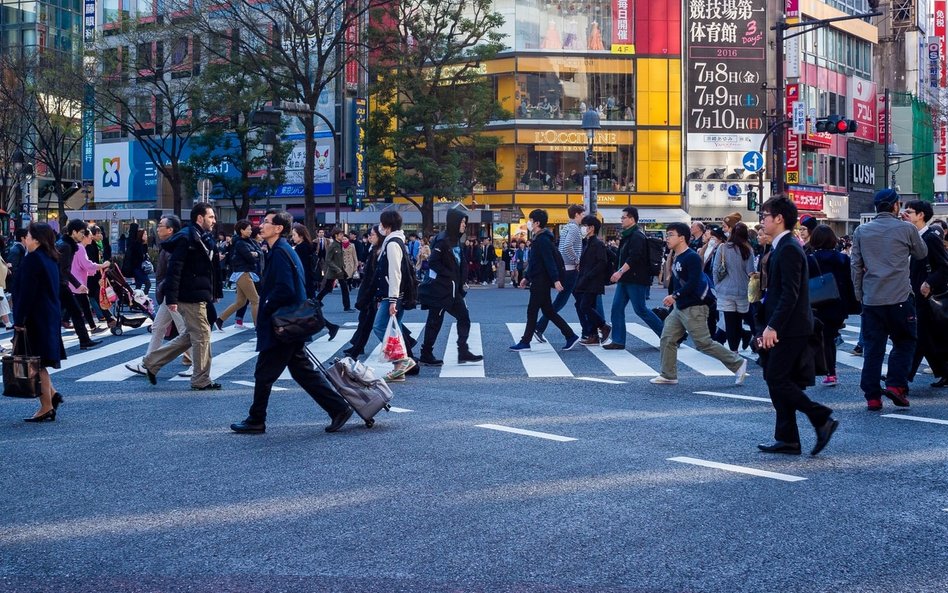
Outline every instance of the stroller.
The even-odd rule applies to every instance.
[[[133,289],[117,266],[113,265],[106,269],[100,284],[100,306],[111,311],[113,318],[109,323],[111,333],[116,336],[120,336],[124,333],[123,326],[138,328],[154,315],[152,300],[141,291]],[[140,315],[129,316],[136,312]]]

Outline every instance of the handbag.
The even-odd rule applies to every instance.
[[[935,323],[940,326],[948,326],[948,291],[939,295],[934,295],[929,298],[929,304]]]
[[[309,299],[297,304],[284,306],[276,310],[270,319],[274,335],[278,341],[285,343],[292,343],[304,341],[311,336],[325,328],[327,324],[322,312],[322,304],[314,299]],[[288,258],[294,270],[294,278],[299,278],[299,272],[292,258]]]
[[[725,245],[719,245],[716,251],[720,250],[721,258],[719,264],[715,272],[715,284],[716,284],[725,279],[728,275],[728,271],[726,261],[726,256]]]
[[[40,396],[41,392],[40,372],[42,368],[40,356],[29,356],[29,347],[26,339],[25,332],[16,331],[13,340],[13,354],[2,357],[3,389],[3,395],[8,397],[27,398],[36,398]],[[18,345],[22,345],[23,354],[17,354]]]
[[[748,303],[754,303],[761,301],[761,280],[759,272],[754,272],[750,274],[748,282]]]
[[[830,273],[823,274],[815,257],[813,260],[816,265],[819,275],[809,279],[808,284],[810,300],[810,305],[815,305],[834,300],[839,300],[841,297],[834,275]]]
[[[146,255],[142,263],[141,268],[146,274],[150,274],[154,273],[154,267],[147,255]]]

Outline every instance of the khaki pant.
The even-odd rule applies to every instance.
[[[193,373],[190,384],[194,387],[204,387],[210,383],[211,350],[210,345],[211,331],[207,316],[207,304],[203,303],[178,303],[178,311],[184,319],[186,331],[174,339],[146,355],[142,362],[143,366],[154,374],[158,373],[162,367],[190,349],[193,360]]]
[[[668,379],[677,379],[677,353],[680,341],[686,332],[690,335],[698,350],[719,360],[732,372],[737,372],[743,363],[744,359],[736,353],[732,352],[711,338],[707,321],[709,310],[706,305],[692,306],[682,310],[675,307],[665,319],[660,341],[661,359],[661,375]]]
[[[217,317],[223,321],[242,307],[249,301],[253,322],[255,326],[259,303],[259,296],[250,274],[245,272],[238,277],[236,293],[236,300]]]

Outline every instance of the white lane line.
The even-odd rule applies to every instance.
[[[123,381],[132,377],[140,377],[142,376],[132,372],[125,368],[125,363],[133,366],[141,363],[144,353],[143,354],[124,363],[107,368],[103,370],[81,378],[76,382],[110,382]],[[229,326],[223,331],[211,331],[211,344],[230,337],[247,330],[233,326]],[[212,375],[215,371],[215,364],[219,359],[216,357],[212,357]],[[147,333],[144,337],[146,343],[150,341],[151,335]],[[189,378],[181,378],[176,376],[177,370],[175,376],[172,380],[189,380]],[[92,354],[100,353],[105,349],[97,350],[89,352]],[[252,345],[256,342],[246,342]]]
[[[740,395],[720,392],[706,391],[696,391],[695,394],[707,395],[726,398],[771,403],[771,399],[767,398],[752,396]]]
[[[255,383],[252,381],[239,380],[237,381],[230,381],[234,384],[250,387],[255,387]],[[288,389],[281,387],[273,386],[271,390],[275,392],[280,391],[285,391]]]
[[[413,412],[414,410],[392,406],[390,406],[389,411],[395,413],[406,413]]]
[[[948,420],[936,419],[916,416],[897,414],[882,414],[881,417],[892,418],[912,421],[921,422],[944,425],[948,425]]]
[[[606,366],[614,375],[622,377],[654,377],[660,373],[653,369],[627,350],[607,350],[599,346],[587,347],[580,344],[574,348],[585,348]],[[581,324],[573,323],[569,325],[581,336],[582,331]]]
[[[584,381],[601,383],[610,384],[627,384],[627,382],[618,380],[614,380],[592,377],[574,377],[578,380]]]
[[[553,434],[534,431],[514,428],[501,425],[491,424],[477,424],[476,427],[484,428],[499,431],[534,437],[549,440],[560,442],[566,442],[575,441],[578,439]]]
[[[132,348],[148,343],[151,338],[151,334],[145,332],[144,334],[109,343],[75,355],[70,355],[67,359],[63,360],[59,369],[50,368],[48,370],[50,375],[90,362],[102,359],[106,357],[128,351]]]
[[[335,338],[330,342],[328,334],[324,334],[306,346],[316,359],[322,362],[326,362],[336,354],[352,337],[355,333],[354,329],[341,328]],[[287,368],[277,380],[293,380]]]
[[[451,324],[443,360],[445,364],[441,367],[440,378],[485,378],[485,362],[458,364],[458,353],[456,345],[458,337],[457,326],[456,322]],[[482,355],[483,349],[480,323],[472,323],[468,340],[468,346],[473,354]]]
[[[358,326],[358,322],[353,322],[349,321],[351,322],[345,322],[343,325],[346,327],[356,327]]]
[[[572,373],[562,360],[552,344],[548,342],[542,344],[532,340],[530,350],[519,352],[520,359],[529,377],[573,377]],[[513,343],[518,343],[523,335],[526,327],[526,323],[507,323],[508,330],[513,338]],[[582,348],[578,344],[573,348]]]
[[[220,354],[216,354],[212,357],[210,378],[215,380],[238,368],[245,363],[257,357],[256,346],[256,341],[246,341],[233,348]],[[170,381],[190,381],[191,377],[182,377],[175,375]],[[251,374],[253,373],[253,366],[250,366]]]
[[[391,368],[386,368],[392,363],[381,361],[379,357],[382,349],[382,343],[380,342],[364,360],[364,363],[375,370],[377,376],[382,376]],[[408,328],[412,335],[413,339],[418,340],[418,349],[421,342],[420,335],[425,325],[424,323],[405,323],[404,325]],[[280,378],[285,378],[290,379],[289,374],[285,372]],[[412,353],[418,356],[417,347]]]
[[[687,457],[673,457],[666,460],[676,462],[717,469],[783,481],[790,482],[797,482],[806,480],[807,478],[762,470],[741,466],[710,461]]]
[[[721,362],[690,347],[682,344],[678,351],[678,362],[682,363],[705,376],[734,376],[734,373],[727,369]],[[660,348],[660,338],[649,328],[643,325],[635,323],[627,323],[627,329],[628,333],[656,348]]]

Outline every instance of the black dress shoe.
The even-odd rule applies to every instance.
[[[340,330],[340,326],[335,324],[327,324],[328,334],[328,341],[332,341],[336,336]]]
[[[248,420],[245,420],[240,422],[231,424],[232,431],[244,434],[254,434],[265,433],[265,423],[254,423]]]
[[[948,377],[942,377],[936,382],[930,384],[931,387],[936,388],[943,388],[948,387]]]
[[[801,455],[801,447],[799,443],[788,443],[781,441],[776,441],[770,445],[758,444],[757,447],[761,452],[792,455]]]
[[[54,407],[47,412],[39,416],[36,416],[24,419],[24,422],[32,423],[49,422],[55,421],[56,417],[56,411]]]
[[[830,441],[840,422],[830,417],[821,427],[816,428],[817,442],[810,454],[814,456],[821,452]]]
[[[150,370],[146,368],[145,367],[145,372],[146,376],[151,384],[153,385],[157,385],[157,377],[155,373]]]
[[[438,359],[432,354],[422,354],[419,359],[419,362],[423,365],[430,366],[434,366],[438,367],[443,366],[444,362],[440,359]]]
[[[195,386],[191,386],[191,390],[196,391],[221,390],[223,386],[219,383],[213,382],[203,386],[199,387]]]
[[[101,344],[102,340],[91,340],[87,342],[80,344],[80,350],[88,350],[93,348]]]
[[[62,395],[58,392],[55,392],[52,397],[52,405],[54,410],[58,410],[59,406],[63,403],[64,399]]]
[[[223,328],[224,322],[222,319],[218,318],[214,322],[218,329],[218,330],[223,331]]]
[[[477,355],[468,350],[463,351],[459,351],[458,358],[458,363],[474,363],[483,361],[484,357],[481,355]]]
[[[325,428],[325,431],[329,433],[335,432],[339,430],[343,427],[353,414],[353,410],[347,407],[345,411],[333,418],[331,424]]]

